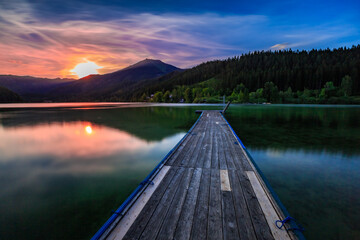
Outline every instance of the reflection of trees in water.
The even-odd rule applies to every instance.
[[[282,149],[291,148],[309,150],[323,150],[348,154],[359,153],[360,135],[360,108],[356,107],[320,107],[316,106],[312,107],[266,106],[245,106],[243,107],[231,107],[227,117],[231,124],[245,144],[254,148],[267,148],[272,147]]]
[[[93,109],[54,109],[32,110],[4,111],[0,112],[0,124],[4,127],[14,127],[28,125],[34,125],[46,123],[80,121],[87,121],[95,124],[104,125],[113,128],[120,129],[147,141],[161,140],[176,133],[186,131],[191,127],[198,117],[194,110],[205,107],[190,106],[192,107],[159,107],[125,108]]]
[[[267,106],[257,105],[243,106],[231,105],[226,116],[245,144],[255,148],[265,148],[269,147],[317,150],[338,151],[348,154],[352,154],[360,151],[358,147],[360,143],[360,107],[298,106],[277,106],[273,105]],[[22,125],[34,125],[43,123],[77,121],[86,121],[122,130],[148,141],[160,140],[179,132],[188,130],[199,116],[193,112],[198,109],[219,109],[219,106],[212,106],[158,107],[123,108],[75,110],[63,109],[24,110],[0,112],[0,124],[4,127],[14,127]]]

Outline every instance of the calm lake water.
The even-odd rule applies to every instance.
[[[166,154],[186,133],[198,117],[194,112],[195,109],[220,109],[222,106],[155,105],[130,104],[58,104],[0,105],[0,239],[89,239],[116,209]],[[308,239],[360,239],[360,107],[324,106],[268,106],[256,105],[240,106],[232,105],[226,116],[229,121],[244,143],[276,192],[291,214],[306,228],[305,235]]]

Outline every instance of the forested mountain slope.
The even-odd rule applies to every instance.
[[[22,100],[20,96],[16,93],[6,88],[0,86],[0,103],[7,103],[22,102]]]
[[[164,96],[168,90],[169,92],[165,97],[172,96],[172,99],[162,99],[162,101],[177,101],[180,99],[190,102],[204,98],[226,95],[227,96],[243,94],[248,95],[252,92],[260,96],[253,96],[262,100],[271,101],[268,92],[267,97],[263,90],[276,91],[272,88],[276,88],[278,94],[287,92],[289,96],[299,92],[309,95],[308,97],[320,98],[322,90],[324,97],[360,95],[360,86],[359,82],[360,74],[360,45],[350,48],[340,48],[332,50],[328,49],[324,50],[300,51],[285,50],[272,52],[258,51],[231,58],[221,61],[213,61],[201,64],[193,68],[174,75],[167,75],[141,87],[133,93],[134,97],[140,99],[148,98],[157,92],[161,92]],[[268,88],[264,88],[267,82]]]

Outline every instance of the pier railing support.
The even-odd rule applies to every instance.
[[[226,114],[225,113],[229,106],[231,102],[230,100],[221,112],[222,114]]]

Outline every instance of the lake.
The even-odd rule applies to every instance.
[[[0,104],[0,239],[89,239],[111,215],[117,208],[167,153],[185,134],[197,119],[195,109],[221,109],[223,106],[163,104],[141,104],[68,103],[64,104]],[[351,106],[285,105],[231,105],[226,116],[229,121],[292,216],[306,228],[305,235],[308,239],[360,239],[360,107]]]

